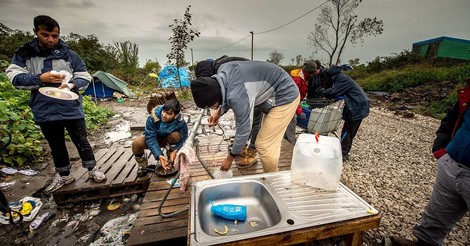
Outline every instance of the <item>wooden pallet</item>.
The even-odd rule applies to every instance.
[[[97,165],[105,174],[107,178],[106,182],[98,183],[92,180],[88,176],[88,171],[84,168],[80,168],[72,173],[76,180],[74,183],[65,186],[53,193],[54,200],[58,205],[103,199],[146,192],[148,188],[152,174],[150,173],[143,177],[137,177],[137,172],[138,166],[129,147],[124,149],[102,149],[95,153],[95,157],[97,161]]]

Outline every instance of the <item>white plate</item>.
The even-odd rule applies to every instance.
[[[40,93],[49,97],[62,100],[75,100],[79,98],[79,97],[77,94],[70,91],[66,89],[61,89],[53,87],[41,87],[39,90]]]

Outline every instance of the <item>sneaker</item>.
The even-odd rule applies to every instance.
[[[106,176],[105,175],[99,168],[95,166],[93,169],[88,172],[89,174],[89,178],[94,180],[96,182],[102,182],[106,180]]]
[[[64,176],[60,176],[57,172],[56,174],[53,178],[52,182],[45,190],[45,192],[50,193],[51,193],[59,189],[65,185],[69,184],[75,181],[75,179],[72,175]]]
[[[138,164],[138,165],[140,168],[144,168],[147,167],[148,163],[148,161],[146,157],[145,158],[145,154],[143,157],[139,157],[135,156],[135,159]]]

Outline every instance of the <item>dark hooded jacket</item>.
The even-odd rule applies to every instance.
[[[363,119],[368,116],[370,108],[370,100],[360,86],[353,79],[346,75],[341,73],[341,69],[337,67],[334,67],[329,69],[325,69],[324,73],[325,79],[331,80],[332,84],[331,87],[327,88],[316,87],[314,94],[320,97],[324,97],[334,99],[343,95],[345,104],[343,111],[343,120],[348,121],[355,121]]]

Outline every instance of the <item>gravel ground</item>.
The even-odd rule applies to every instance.
[[[418,115],[410,119],[406,119],[395,115],[391,112],[373,107],[369,116],[363,121],[354,141],[349,160],[343,164],[342,182],[376,208],[383,215],[378,229],[368,231],[364,237],[364,245],[381,245],[385,237],[394,236],[401,236],[410,239],[416,240],[412,233],[412,227],[419,221],[431,193],[434,182],[436,169],[436,162],[431,151],[432,144],[439,124],[439,120]],[[468,212],[457,224],[444,241],[444,245],[470,245],[470,221]]]

